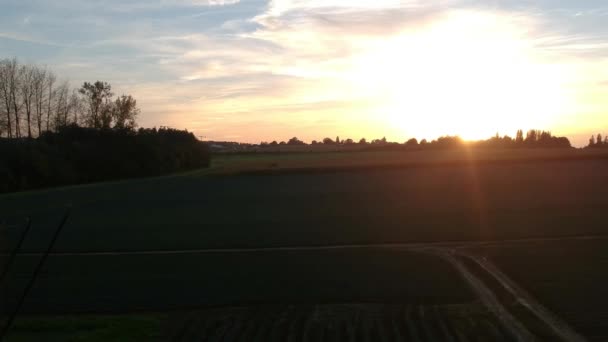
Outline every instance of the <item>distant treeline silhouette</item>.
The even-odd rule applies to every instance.
[[[351,146],[358,145],[368,149],[442,149],[458,147],[462,146],[466,144],[470,146],[491,148],[546,147],[571,147],[569,139],[565,137],[554,137],[550,131],[530,130],[524,135],[523,130],[518,130],[515,138],[506,135],[502,136],[497,135],[486,140],[471,141],[467,142],[457,136],[444,136],[431,141],[424,139],[420,141],[414,138],[408,140],[403,143],[390,142],[385,138],[368,141],[364,138],[356,142],[352,139],[346,139],[342,140],[339,136],[334,139],[328,137],[319,141],[313,140],[310,145],[342,145]],[[309,145],[295,136],[286,142],[284,141],[261,142],[259,146],[262,148],[276,146],[289,146]]]
[[[99,81],[92,83],[86,82],[78,89],[71,90],[67,81],[55,86],[57,78],[52,71],[33,65],[20,65],[16,59],[0,60],[0,192],[17,191],[51,186],[92,182],[126,178],[160,175],[208,166],[210,162],[208,148],[191,133],[168,128],[138,129],[136,119],[140,112],[135,99],[129,94],[114,98],[110,84]]]
[[[597,134],[597,136],[592,135],[589,140],[589,142],[586,148],[608,148],[608,135],[604,136],[603,138],[601,134]]]

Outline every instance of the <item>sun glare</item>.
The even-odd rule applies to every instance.
[[[476,139],[488,137],[498,132],[512,135],[518,128],[550,127],[552,122],[567,105],[568,97],[565,93],[566,74],[561,66],[543,62],[542,57],[534,53],[534,46],[525,38],[524,24],[516,19],[484,14],[455,12],[447,15],[440,21],[404,31],[396,38],[374,43],[369,51],[355,61],[351,81],[364,92],[374,94],[388,126],[399,129],[404,135],[429,138],[445,135],[459,135],[465,139]]]

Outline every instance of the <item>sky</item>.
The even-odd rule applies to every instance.
[[[140,127],[165,126],[188,129],[204,139],[250,142],[285,140],[295,136],[306,141],[327,137],[380,138],[402,142],[412,137],[432,139],[444,135],[459,135],[467,139],[487,138],[497,133],[513,135],[517,129],[543,129],[568,136],[575,145],[584,145],[592,133],[608,133],[608,3],[604,0],[508,0],[496,1],[454,0],[431,1],[417,0],[269,0],[0,0],[0,58],[17,57],[21,62],[47,65],[77,88],[82,82],[100,80],[111,83],[116,94],[133,94],[141,108]]]

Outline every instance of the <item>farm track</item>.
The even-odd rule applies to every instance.
[[[390,248],[420,251],[430,248],[436,248],[440,247],[451,248],[465,248],[491,246],[506,246],[510,244],[583,240],[608,240],[608,235],[583,235],[579,236],[575,236],[531,238],[477,241],[432,242],[394,243],[347,244],[337,245],[298,246],[276,247],[257,247],[235,248],[209,248],[174,250],[151,250],[129,251],[97,251],[65,252],[57,251],[49,253],[50,255],[63,256],[110,256],[133,255],[163,255],[186,254],[223,253],[275,252],[286,251],[309,251],[361,249]],[[35,252],[18,252],[17,255],[28,256],[39,256],[43,253]],[[6,256],[10,253],[3,252],[0,256]]]
[[[490,288],[481,280],[471,273],[463,263],[454,256],[454,250],[442,249],[432,251],[453,265],[468,283],[478,296],[486,307],[490,310],[518,341],[525,342],[536,341],[535,336],[527,329],[525,325],[509,312],[509,311],[499,300]]]
[[[543,306],[529,294],[501,271],[487,259],[464,251],[458,251],[457,253],[470,259],[477,263],[480,267],[496,279],[502,285],[504,289],[511,293],[517,300],[522,305],[543,321],[546,326],[550,328],[558,336],[564,341],[579,342],[587,341],[584,337],[577,333],[558,317]]]

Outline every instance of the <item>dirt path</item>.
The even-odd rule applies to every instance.
[[[527,308],[552,329],[554,333],[565,341],[574,342],[582,342],[587,340],[584,337],[577,333],[558,317],[543,306],[524,290],[508,277],[486,258],[482,257],[458,250],[458,254],[469,258],[478,264],[482,268],[492,276],[524,306]]]
[[[445,249],[430,250],[430,251],[446,260],[455,267],[476,293],[482,302],[499,320],[508,331],[520,342],[536,341],[534,335],[514,316],[503,306],[494,294],[491,289],[487,287],[484,283],[469,271],[461,261],[454,257],[454,251]]]

